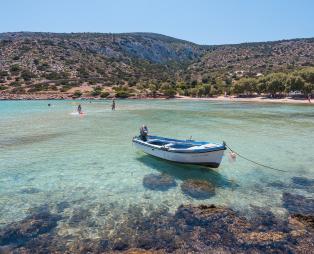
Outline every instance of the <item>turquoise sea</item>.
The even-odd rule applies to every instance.
[[[131,209],[140,207],[145,212],[151,209],[163,207],[173,212],[180,204],[210,204],[225,205],[249,216],[253,207],[269,208],[276,216],[285,216],[286,211],[282,206],[282,193],[286,191],[308,197],[314,197],[313,193],[301,188],[296,189],[290,180],[294,177],[314,178],[314,107],[306,105],[261,104],[205,101],[161,100],[117,100],[117,111],[111,111],[111,101],[103,101],[79,101],[86,115],[80,116],[74,115],[78,101],[0,101],[0,229],[12,222],[21,220],[31,211],[39,207],[48,206],[51,210],[62,214],[64,219],[58,223],[58,234],[62,236],[85,236],[89,238],[98,237],[102,225],[110,218],[118,223],[128,216]],[[144,154],[133,147],[131,141],[133,136],[137,135],[142,124],[146,124],[151,134],[181,139],[192,138],[196,140],[220,142],[224,141],[237,152],[253,160],[287,171],[282,172],[260,167],[238,157],[232,164],[226,155],[220,167],[214,170],[205,167],[181,165],[160,160]],[[207,199],[196,199],[181,192],[180,184],[187,179],[199,179],[208,181],[215,185],[215,195]],[[165,191],[146,188],[143,184],[143,179],[146,175],[165,173],[173,177],[178,185]],[[88,222],[69,223],[69,218],[79,210],[88,211]]]

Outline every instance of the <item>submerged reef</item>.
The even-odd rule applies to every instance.
[[[13,223],[4,228],[0,232],[0,246],[10,245],[17,246],[28,244],[29,242],[42,236],[48,234],[57,226],[57,222],[61,219],[61,216],[51,213],[47,211],[42,212],[34,213],[28,216],[20,222]]]
[[[273,187],[280,189],[291,189],[304,190],[310,193],[314,193],[314,179],[312,179],[304,177],[292,177],[291,179],[291,183],[284,183],[280,181],[277,181],[269,183],[268,186]]]
[[[314,199],[304,197],[300,195],[296,195],[289,193],[283,193],[283,207],[287,209],[289,213],[294,213],[306,215],[313,215],[314,211]]]
[[[282,198],[283,204],[288,213],[286,217],[278,218],[269,210],[259,207],[253,207],[254,216],[245,217],[232,209],[227,207],[212,205],[180,205],[173,214],[165,207],[150,208],[134,205],[130,206],[125,213],[118,214],[114,213],[121,208],[112,203],[92,205],[91,208],[75,208],[69,216],[63,216],[63,213],[55,213],[51,211],[60,211],[69,209],[70,204],[66,202],[57,204],[57,208],[52,209],[45,206],[39,209],[34,209],[31,214],[21,221],[12,223],[0,229],[0,253],[130,253],[266,253],[310,253],[314,247],[314,200],[298,195],[284,193]],[[91,210],[96,207],[99,211],[98,215],[104,223],[90,223],[97,218]],[[71,232],[77,232],[83,226],[87,227],[80,233],[71,236]],[[97,237],[93,237],[93,233],[97,228]]]
[[[292,180],[292,187],[298,189],[303,189],[309,192],[314,192],[314,179],[312,179],[301,177],[294,177],[290,180]]]

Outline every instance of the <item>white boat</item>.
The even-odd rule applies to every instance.
[[[144,139],[139,136],[134,137],[132,141],[136,147],[148,154],[167,160],[175,162],[190,164],[203,165],[215,168],[219,167],[223,157],[226,146],[224,142],[222,144],[218,144],[210,142],[199,142],[192,140],[180,140],[161,137],[155,136],[147,135]]]

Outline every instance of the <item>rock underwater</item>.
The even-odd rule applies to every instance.
[[[154,174],[148,174],[150,175],[146,175],[143,179],[143,183],[144,187],[152,190],[156,190],[165,191],[169,189],[170,188],[175,187],[177,186],[176,182],[173,177],[170,176],[166,174],[158,174],[160,175]]]
[[[205,199],[209,198],[214,195],[215,195],[215,187],[213,184],[206,181],[200,180],[189,180],[191,179],[184,181],[181,185],[181,189],[184,194],[193,198],[200,199]]]
[[[91,231],[86,234],[78,234],[74,237],[60,234],[60,225],[68,229],[73,222],[80,221],[79,226],[84,225],[86,216],[90,218],[90,213],[85,211],[75,211],[69,221],[65,220],[59,225],[60,216],[45,210],[40,213],[36,212],[28,216],[23,220],[6,226],[0,230],[0,252],[9,250],[15,253],[310,253],[314,247],[313,212],[307,203],[311,203],[310,199],[288,193],[283,195],[283,204],[288,208],[289,216],[282,218],[278,218],[270,211],[264,208],[255,208],[255,216],[248,218],[242,216],[231,208],[213,205],[180,205],[173,214],[166,208],[158,207],[149,210],[145,207],[133,205],[126,212],[114,217],[105,213],[104,217],[105,223],[101,226],[97,224],[97,237],[92,237]],[[301,207],[298,211],[291,204],[296,204]],[[108,204],[108,209],[115,208]],[[95,231],[95,225],[91,228]]]

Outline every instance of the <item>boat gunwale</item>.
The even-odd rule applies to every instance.
[[[197,150],[190,150],[184,149],[186,150],[170,149],[166,149],[165,147],[152,144],[149,143],[140,139],[138,138],[140,137],[134,137],[132,141],[141,145],[167,152],[178,153],[198,154],[203,153],[209,153],[217,151],[226,150],[226,148],[223,144],[221,145],[215,143],[211,143],[217,145],[217,147],[206,148]],[[152,137],[158,139],[169,141],[185,142],[187,141],[181,140],[171,139],[154,136],[150,136],[152,139]],[[194,140],[194,143],[202,143],[207,144],[207,142],[195,142]]]

